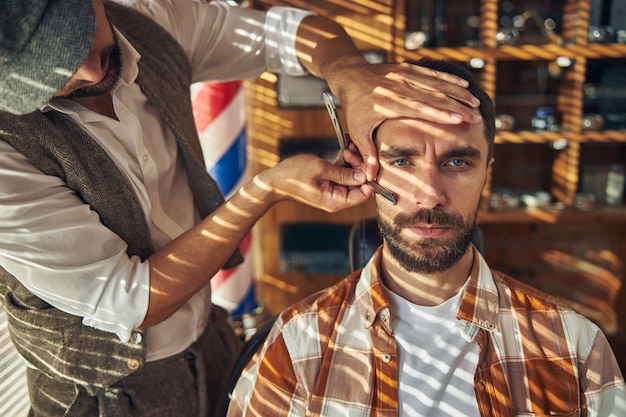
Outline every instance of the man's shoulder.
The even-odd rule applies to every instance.
[[[301,322],[315,318],[316,322],[321,317],[328,319],[332,318],[337,319],[340,314],[350,305],[354,299],[355,288],[360,276],[360,271],[355,271],[332,286],[324,289],[312,294],[284,310],[279,316],[284,326],[297,321]]]
[[[522,303],[530,308],[534,306],[540,308],[551,307],[559,309],[570,309],[570,307],[563,301],[550,294],[531,285],[523,282],[499,271],[492,270],[492,274],[495,282],[499,290],[508,289],[511,293],[511,298],[517,302]]]
[[[572,323],[575,322],[580,326],[585,327],[594,332],[599,329],[597,325],[579,312],[574,309],[572,305],[563,299],[557,297],[535,287],[513,278],[503,273],[491,270],[498,290],[500,302],[500,308],[507,308],[509,307],[518,311],[525,311],[529,314],[541,314],[553,312],[559,315],[561,319]]]

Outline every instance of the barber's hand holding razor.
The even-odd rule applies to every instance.
[[[365,184],[365,174],[358,169],[351,168],[339,163],[333,164],[318,156],[307,154],[301,154],[285,159],[273,167],[258,174],[252,181],[257,187],[267,190],[264,200],[273,203],[288,200],[296,201],[330,212],[336,212],[365,203],[371,198],[372,192],[371,188]]]

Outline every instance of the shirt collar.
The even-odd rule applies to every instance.
[[[472,246],[474,254],[474,261],[466,289],[462,297],[457,317],[461,321],[460,330],[466,339],[472,340],[480,328],[490,331],[498,331],[497,313],[499,304],[497,288],[490,269],[478,250]],[[393,334],[389,301],[387,299],[384,288],[380,280],[380,265],[382,250],[382,244],[374,254],[362,271],[355,290],[355,302],[364,321],[366,327],[371,327],[378,316],[388,334]]]
[[[363,318],[366,328],[371,327],[379,316],[384,328],[389,334],[393,334],[390,323],[391,315],[388,302],[383,285],[380,281],[380,264],[382,249],[382,244],[370,259],[363,269],[355,290],[355,302]]]
[[[478,250],[473,246],[474,256],[474,261],[467,287],[463,295],[459,309],[457,314],[457,318],[489,331],[498,331],[498,321],[497,319],[499,306],[498,291],[491,271],[488,265]]]
[[[115,34],[121,51],[122,68],[121,69],[120,80],[111,93],[114,95],[119,88],[130,85],[134,83],[139,73],[138,64],[141,57],[139,53],[118,29],[113,28]],[[57,97],[53,97],[49,102],[43,105],[40,109],[41,112],[46,112],[54,110],[67,114],[80,114],[83,107],[72,101],[67,99]]]

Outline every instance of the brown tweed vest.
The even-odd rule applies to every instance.
[[[39,111],[19,117],[0,111],[0,139],[9,143],[26,156],[41,172],[59,177],[100,215],[101,222],[128,242],[128,254],[146,259],[154,250],[150,242],[149,230],[139,203],[128,182],[104,150],[78,127],[62,115],[53,111],[44,114]],[[91,394],[112,384],[140,368],[145,360],[145,341],[141,330],[137,330],[129,342],[121,342],[115,335],[81,325],[82,318],[67,314],[53,307],[30,292],[15,278],[0,267],[0,295],[4,300],[13,341],[22,356],[48,377],[81,385]],[[206,216],[224,201],[218,186],[206,172],[194,122],[189,94],[190,80],[189,64],[183,51],[174,39],[150,19],[126,8],[112,3],[105,3],[111,21],[130,41],[141,54],[138,83],[148,98],[156,107],[178,141],[179,152],[184,161],[196,204],[202,216]],[[232,267],[241,261],[241,255],[237,252],[224,267]]]

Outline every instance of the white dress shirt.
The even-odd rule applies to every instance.
[[[117,334],[121,340],[128,340],[132,330],[141,324],[147,311],[149,296],[149,264],[126,254],[126,243],[102,224],[97,214],[57,177],[44,175],[10,145],[0,140],[0,264],[22,282],[30,291],[61,310],[82,317],[85,325]],[[61,111],[86,130],[109,154],[126,175],[138,197],[150,228],[153,246],[158,250],[199,221],[182,161],[177,152],[176,140],[135,82],[141,57],[123,36],[116,31],[122,52],[122,70],[120,82],[112,92],[114,108],[119,121],[95,113],[72,101],[58,98],[52,99],[41,111]],[[295,32],[300,21],[311,13],[288,8],[273,8],[266,15],[256,10],[229,6],[223,2],[202,4],[188,0],[126,0],[121,2],[153,18],[178,40],[190,59],[194,82],[251,78],[267,70],[297,75],[306,73],[295,56]],[[169,318],[147,331],[148,360],[156,360],[181,352],[203,332],[210,309],[210,284]]]

